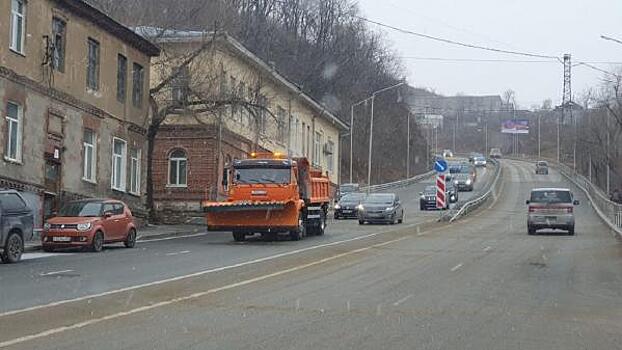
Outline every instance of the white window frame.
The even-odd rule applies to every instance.
[[[111,160],[112,158],[111,173],[111,188],[118,191],[125,192],[126,190],[127,172],[127,142],[121,138],[113,137],[112,144],[112,153]],[[117,141],[123,143],[123,147],[122,154],[118,155],[114,153],[115,151],[114,146]],[[120,181],[119,186],[116,185],[115,176],[117,170],[117,159],[120,159]]]
[[[22,132],[23,128],[22,126],[23,116],[23,107],[18,103],[13,102],[9,101],[5,107],[6,109],[6,114],[5,118],[6,122],[6,142],[5,146],[6,151],[4,156],[5,160],[12,162],[21,163],[22,161],[22,141],[23,136]],[[11,145],[11,137],[13,128],[18,128],[16,133],[17,137],[16,143],[15,157],[10,157],[13,152]],[[16,119],[8,115],[8,106],[9,104],[17,107],[17,117]]]
[[[13,51],[23,55],[24,54],[26,22],[26,8],[27,2],[24,0],[11,0],[11,9],[10,32],[10,43],[9,48]],[[22,37],[18,38],[18,32],[16,24],[20,18],[21,20],[21,36]],[[17,12],[17,6],[20,2],[22,5],[22,13]]]
[[[326,155],[327,163],[327,170],[332,173],[334,171],[335,167],[335,144],[329,136],[327,143],[326,144],[331,153]]]
[[[173,154],[175,151],[180,150],[184,152],[185,157],[175,157],[169,156],[168,161],[167,183],[167,187],[180,188],[187,188],[188,184],[188,155],[186,151],[182,149],[173,149],[169,154]],[[180,162],[185,160],[186,164],[186,170],[185,183],[180,183]],[[171,167],[173,166],[173,162],[175,162],[177,183],[171,183]]]
[[[141,155],[142,151],[138,148],[135,148],[136,152],[136,157],[132,156],[132,152],[130,152],[130,186],[129,193],[139,196],[141,195]]]
[[[87,182],[96,183],[97,175],[96,177],[97,161],[97,135],[94,130],[85,128],[84,131],[88,130],[92,133],[93,137],[92,143],[88,143],[85,138],[83,141],[83,175],[82,179]],[[87,156],[89,148],[91,152],[90,161],[90,165],[88,161],[87,163],[88,156]],[[88,175],[89,165],[90,167],[91,176],[89,179]]]

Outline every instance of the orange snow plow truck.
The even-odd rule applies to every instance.
[[[326,221],[330,198],[330,183],[328,177],[322,174],[321,169],[313,168],[306,158],[287,158],[277,154],[257,154],[253,153],[249,159],[233,161],[223,172],[223,186],[227,193],[227,200],[222,202],[204,201],[203,206],[206,217],[208,231],[231,231],[235,241],[244,241],[248,235],[259,234],[268,239],[276,239],[278,234],[288,234],[292,240],[301,240],[307,235],[323,235],[326,227]]]

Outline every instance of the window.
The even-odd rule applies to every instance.
[[[99,90],[100,53],[100,44],[95,40],[89,37],[88,42],[87,70],[87,87],[93,90]]]
[[[127,79],[127,58],[119,53],[117,63],[117,100],[121,103],[125,103],[126,99]]]
[[[144,86],[144,69],[139,63],[133,63],[133,81],[132,100],[135,107],[142,107],[143,96]]]
[[[130,152],[130,193],[137,195],[140,195],[141,191],[141,150],[136,148],[132,148]]]
[[[65,54],[66,22],[58,17],[54,17],[52,23],[52,33],[53,47],[52,64],[52,68],[60,72],[64,72],[65,68]]]
[[[5,150],[6,148],[5,158],[11,161],[21,162],[22,131],[21,126],[23,110],[21,106],[17,104],[9,102],[7,103],[6,128],[7,132],[6,141],[7,139]]]
[[[126,148],[127,146],[126,141],[117,138],[113,138],[112,167],[111,188],[117,190],[121,191],[125,191],[126,185]]]
[[[306,123],[304,122],[302,122],[301,138],[302,144],[301,142],[302,148],[302,155],[305,156],[307,155],[306,150],[306,137],[305,139],[306,131]]]
[[[83,179],[90,182],[96,182],[96,135],[94,131],[89,129],[85,129],[83,135],[83,155],[84,159],[83,170]]]
[[[10,49],[16,52],[23,54],[24,49],[25,29],[25,15],[26,9],[25,0],[11,0],[11,18],[10,41]]]
[[[169,161],[169,179],[168,184],[172,187],[187,187],[187,158],[186,153],[182,150],[175,150],[170,154]]]
[[[175,104],[182,105],[188,103],[189,88],[190,80],[190,76],[189,67],[185,66],[180,68],[178,73],[174,80],[173,79],[171,94],[172,92],[172,100]]]
[[[26,206],[24,202],[21,197],[14,193],[2,193],[0,196],[0,204],[3,209],[10,211],[24,210]]]
[[[315,132],[314,149],[313,159],[313,163],[319,165],[321,164],[321,143],[322,136],[319,132]]]
[[[330,173],[334,171],[334,150],[335,146],[333,141],[329,139],[327,145],[328,150],[327,155],[327,169]]]
[[[124,213],[124,205],[120,203],[113,203],[113,214],[116,215],[123,215]]]
[[[277,142],[284,143],[286,140],[286,110],[279,106],[277,108]]]
[[[104,203],[102,212],[105,214],[115,215],[114,214],[114,207],[112,203]]]

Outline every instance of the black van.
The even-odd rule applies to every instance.
[[[18,191],[12,190],[4,190],[0,189],[0,260],[5,263],[15,263],[19,261],[24,251],[24,241],[33,237],[33,214],[31,210],[27,205],[24,199]]]

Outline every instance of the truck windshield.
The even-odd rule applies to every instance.
[[[58,216],[63,217],[97,217],[101,215],[101,208],[102,204],[101,202],[85,201],[78,201],[74,202],[71,202],[66,205],[59,211]]]
[[[239,184],[289,184],[291,181],[291,172],[289,168],[240,168],[235,170],[235,181]]]

